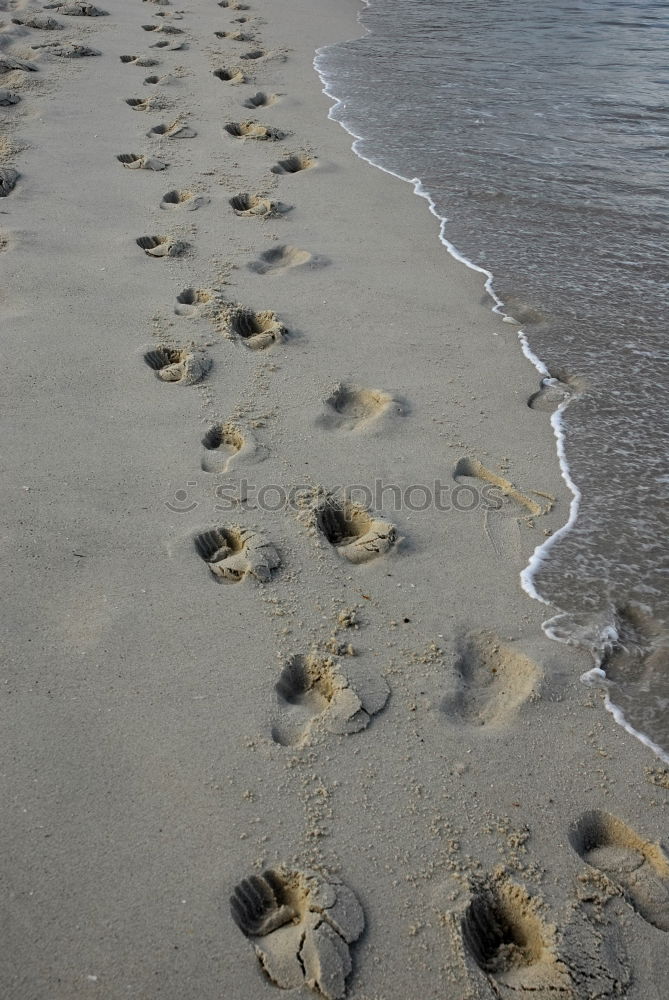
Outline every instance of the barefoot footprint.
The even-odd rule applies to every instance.
[[[250,109],[265,107],[272,105],[278,101],[280,95],[276,94],[269,94],[262,92],[257,92],[257,93],[243,102],[243,106]]]
[[[536,692],[540,676],[539,668],[533,661],[491,633],[482,632],[465,636],[460,642],[454,668],[450,678],[451,690],[442,701],[441,708],[452,721],[467,725],[491,728],[497,728],[509,722],[519,709]]]
[[[252,943],[263,971],[274,984],[282,989],[298,989],[305,985],[317,990],[328,1000],[339,1000],[346,995],[346,979],[352,968],[349,946],[360,937],[364,928],[364,913],[354,893],[338,879],[330,877],[326,880],[315,872],[295,870],[282,866],[244,879],[235,888],[230,900],[232,917],[239,928]]]
[[[324,428],[348,431],[363,431],[380,422],[382,418],[405,414],[406,408],[402,402],[389,394],[380,390],[342,383],[338,383],[325,400],[325,412],[318,418],[317,423]]]
[[[328,262],[325,258],[314,255],[307,251],[286,245],[281,245],[262,252],[256,260],[249,263],[248,268],[258,274],[263,275],[277,274],[289,269],[306,265],[311,269],[325,266]]]
[[[601,871],[617,886],[634,909],[649,923],[660,930],[669,932],[669,858],[659,844],[645,840],[618,818],[603,811],[594,810],[583,815],[569,832],[571,846],[587,864]]]

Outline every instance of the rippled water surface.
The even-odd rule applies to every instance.
[[[419,179],[446,223],[444,235],[463,255],[493,273],[495,290],[525,329],[531,349],[572,398],[560,416],[565,438],[565,461],[580,496],[577,521],[535,559],[525,583],[562,614],[550,630],[557,638],[594,646],[608,678],[610,698],[633,729],[669,753],[669,587],[667,582],[669,401],[667,319],[669,267],[669,2],[518,0],[372,0],[360,18],[368,33],[360,39],[321,50],[316,63],[329,92],[342,102],[332,114],[360,139],[356,151],[381,166],[408,179]]]

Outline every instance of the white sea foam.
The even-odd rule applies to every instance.
[[[664,764],[669,764],[669,753],[643,733],[635,729],[627,720],[623,712],[609,697],[610,683],[603,668],[598,666],[583,674],[580,679],[583,683],[604,689],[604,699],[606,709],[613,717],[617,724],[651,750]]]

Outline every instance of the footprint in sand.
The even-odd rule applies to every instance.
[[[8,107],[19,103],[21,99],[21,96],[6,89],[0,89],[0,107]]]
[[[539,901],[531,898],[525,889],[509,880],[506,875],[477,879],[472,887],[470,900],[461,922],[462,939],[467,953],[489,980],[496,997],[511,998],[521,994],[548,1000],[555,997],[575,998],[572,979],[567,967],[558,956],[555,929],[546,924],[541,916]]]
[[[133,64],[142,67],[152,67],[160,64],[159,60],[139,55],[121,55],[120,60],[125,64]]]
[[[12,168],[4,167],[0,167],[0,197],[6,197],[12,192],[20,176],[19,172]]]
[[[373,716],[385,706],[389,696],[389,688],[381,676],[349,663],[345,664],[329,656],[325,657],[312,653],[305,655],[294,655],[285,664],[275,687],[282,718],[272,727],[272,740],[284,746],[306,745],[316,727],[335,734],[352,734],[367,728]]]
[[[549,379],[547,378],[542,380],[540,389],[529,397],[528,404],[529,408],[548,412],[552,412],[569,399],[571,395],[567,388],[556,379]]]
[[[177,295],[176,299],[177,303],[174,310],[177,315],[191,318],[200,315],[207,310],[207,307],[216,305],[219,298],[218,293],[212,289],[198,289],[190,287],[185,289]]]
[[[247,347],[254,350],[265,349],[283,340],[288,334],[286,327],[279,321],[276,313],[268,310],[257,312],[241,306],[230,306],[223,317],[227,336],[240,339]]]
[[[271,172],[275,174],[294,174],[311,168],[316,165],[316,159],[306,154],[300,153],[295,153],[281,160],[271,168]]]
[[[575,397],[584,388],[582,380],[565,376],[560,377],[547,377],[542,379],[540,389],[529,397],[528,406],[532,409],[547,412],[552,412]]]
[[[252,34],[244,32],[240,30],[233,30],[231,31],[215,31],[214,34],[216,38],[242,42],[249,42],[254,40],[255,36]]]
[[[532,660],[491,633],[482,632],[465,636],[458,644],[457,655],[449,682],[451,689],[442,701],[441,708],[452,721],[466,725],[495,729],[508,724],[524,703],[536,696],[540,679],[539,667]]]
[[[216,474],[227,473],[240,464],[252,464],[263,460],[267,454],[266,449],[259,444],[251,433],[236,423],[231,421],[212,425],[202,439],[203,452],[201,462],[202,471]]]
[[[176,257],[182,255],[189,249],[189,245],[182,241],[178,241],[167,235],[151,235],[138,237],[136,240],[137,245],[149,256],[157,258],[164,257]]]
[[[246,217],[259,217],[267,219],[280,215],[288,211],[288,207],[261,195],[253,195],[249,193],[242,193],[229,199],[229,203],[236,215]]]
[[[184,33],[184,30],[170,24],[150,24],[148,25],[141,25],[142,29],[147,32],[155,32],[172,35],[179,35]]]
[[[269,582],[273,572],[281,566],[281,560],[277,550],[258,533],[238,525],[210,529],[194,538],[196,550],[218,582],[225,583],[238,583],[247,577],[252,577],[261,583]]]
[[[242,54],[239,58],[243,60],[254,61],[262,58],[266,56],[267,52],[261,49],[254,49]]]
[[[162,123],[153,127],[146,133],[147,137],[154,138],[177,139],[193,138],[197,135],[196,131],[180,120],[176,120],[171,123]]]
[[[262,969],[271,982],[283,990],[298,990],[306,985],[318,991],[327,1000],[338,1000],[346,994],[346,979],[352,968],[349,946],[360,937],[364,929],[364,913],[354,893],[336,878],[328,877],[327,881],[316,872],[295,870],[282,866],[244,879],[235,888],[230,900],[232,917],[239,928],[251,942]]]
[[[648,923],[662,931],[669,932],[669,858],[659,844],[645,840],[618,818],[605,812],[594,810],[583,815],[569,832],[569,839],[573,848],[586,863],[604,873],[619,889],[630,904]]]
[[[453,478],[456,482],[469,485],[482,484],[489,484],[493,489],[486,494],[491,497],[490,504],[493,508],[500,508],[506,505],[507,511],[533,517],[539,516],[546,513],[551,507],[550,499],[544,497],[540,494],[534,494],[543,499],[542,503],[522,493],[508,480],[483,466],[481,462],[476,459],[462,458],[457,463],[453,472]],[[481,488],[476,485],[476,490]]]
[[[69,43],[51,43],[48,45],[31,46],[36,49],[43,48],[48,50],[49,54],[59,58],[73,59],[94,57],[102,55],[100,51],[84,45]]]
[[[180,190],[174,189],[165,193],[160,203],[160,208],[164,210],[170,210],[182,208],[188,211],[194,211],[208,204],[209,199],[203,195],[199,195],[189,190]]]
[[[213,75],[221,81],[230,83],[236,85],[245,83],[247,79],[244,73],[239,68],[225,68],[221,67],[213,71]]]
[[[386,553],[394,546],[397,540],[397,530],[391,523],[372,514],[364,507],[347,499],[340,499],[331,494],[318,494],[311,508],[307,513],[307,519],[310,527],[324,537],[338,554],[355,564],[366,562]]]
[[[554,504],[554,498],[535,492],[532,498],[516,488],[509,480],[487,468],[479,460],[466,457],[458,461],[453,472],[453,480],[466,490],[458,498],[458,509],[469,510],[480,508],[483,514],[483,531],[498,558],[516,560],[522,552],[523,544],[520,526],[523,521],[532,527],[534,518],[546,514]]]
[[[131,98],[125,99],[125,102],[133,111],[146,112],[154,109],[161,106],[155,102],[154,98],[150,97],[145,99],[139,98]]]
[[[236,1],[238,0],[219,0],[218,6],[224,8],[228,8],[232,10],[250,10],[249,5],[242,3]]]
[[[162,49],[166,51],[181,51],[188,48],[187,42],[179,41],[159,40],[148,47]]]
[[[38,67],[26,61],[17,59],[7,55],[0,55],[0,75],[8,74],[15,71],[34,72],[38,72]],[[42,46],[33,46],[34,49]]]
[[[330,262],[324,257],[313,255],[307,251],[286,245],[282,245],[270,249],[261,253],[257,260],[251,262],[247,265],[249,269],[261,275],[276,274],[292,268],[307,265],[310,270],[326,266]]]
[[[669,675],[669,633],[660,620],[654,618],[637,605],[631,604],[625,607],[614,608],[611,635],[599,666],[606,678],[601,681],[609,690],[612,700],[624,710],[626,719],[632,726],[645,732],[663,746],[667,729],[667,717],[658,700],[658,707],[653,715],[649,714],[642,699],[636,704],[639,692],[656,691],[666,691],[666,680]]]
[[[169,85],[174,78],[168,74],[163,76],[155,75],[151,75],[144,78],[143,84],[149,86],[159,86]]]
[[[371,428],[379,429],[387,425],[387,417],[406,415],[406,406],[403,402],[380,390],[342,383],[338,383],[324,402],[325,411],[317,420],[317,424],[325,428],[347,431],[365,431]]]
[[[174,383],[182,385],[191,385],[200,381],[211,367],[211,361],[203,352],[188,348],[176,348],[164,345],[149,349],[144,355],[144,361],[161,381]]]
[[[96,17],[107,16],[109,12],[96,7],[92,4],[83,2],[55,2],[44,5],[44,9],[56,9],[59,14],[69,16]]]
[[[278,129],[271,126],[262,124],[251,120],[239,122],[228,122],[223,126],[225,131],[234,138],[261,140],[262,141],[277,141],[286,138],[286,133]]]
[[[278,102],[281,96],[277,94],[268,94],[264,92],[257,92],[256,94],[250,97],[242,103],[244,107],[251,109],[270,106]]]
[[[31,13],[18,17],[12,17],[12,23],[39,30],[62,30],[65,26],[54,18],[42,15]]]
[[[146,169],[156,171],[167,169],[168,164],[158,159],[141,154],[131,153],[123,153],[117,155],[117,159],[125,167],[129,169]]]

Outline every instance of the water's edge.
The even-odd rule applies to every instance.
[[[504,303],[495,291],[493,273],[465,256],[446,237],[445,232],[449,219],[438,212],[434,201],[419,177],[409,178],[386,168],[363,154],[359,147],[366,137],[356,134],[343,119],[345,104],[332,89],[332,85],[320,68],[320,60],[327,50],[340,44],[336,43],[316,49],[313,65],[322,85],[322,93],[334,102],[328,111],[328,118],[336,122],[353,138],[352,151],[367,164],[399,180],[412,185],[414,194],[428,202],[429,210],[439,222],[439,239],[453,259],[485,277],[485,289],[493,303],[492,310],[502,321],[518,325],[517,321],[504,310]],[[572,477],[566,454],[566,440],[563,414],[571,401],[568,397],[551,415],[551,425],[556,443],[556,451],[562,478],[571,495],[568,520],[545,541],[536,547],[520,576],[521,587],[529,597],[549,607],[554,607],[536,588],[534,580],[541,566],[548,561],[552,547],[572,530],[578,516],[581,494]],[[620,727],[647,747],[665,763],[669,765],[669,753],[628,722],[621,708],[610,699],[610,687],[604,668],[607,654],[618,638],[614,627],[605,629],[589,643],[589,650],[595,661],[593,668],[581,675],[580,680],[585,684],[603,689],[605,707]],[[547,367],[531,348],[527,334],[522,328],[517,331],[522,352],[541,376],[544,384],[554,382]],[[542,629],[549,639],[569,645],[575,645],[574,641],[555,632],[554,625],[563,616],[560,612],[543,622]],[[372,33],[361,22],[359,12],[357,19],[362,33],[349,40],[354,41]],[[371,0],[360,0],[364,7],[368,7]]]

